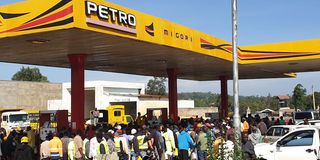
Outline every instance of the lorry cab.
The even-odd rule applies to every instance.
[[[109,124],[113,125],[117,123],[118,124],[124,124],[126,125],[134,120],[132,118],[130,115],[125,115],[125,106],[123,105],[111,105],[113,106],[109,106],[105,109],[99,110],[98,109],[99,113],[98,123],[103,124]],[[93,111],[91,111],[90,117],[91,121],[93,119],[92,114]]]
[[[30,126],[30,122],[29,120],[28,113],[23,111],[10,111],[6,112],[2,112],[1,117],[2,121],[1,122],[1,127],[6,129],[7,131],[11,129],[15,129],[19,127],[20,128],[24,130],[26,129],[26,127]]]

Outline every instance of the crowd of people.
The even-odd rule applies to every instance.
[[[234,152],[234,141],[235,133],[232,118],[227,118],[224,120],[205,120],[201,117],[185,119],[175,122],[170,118],[167,122],[159,123],[149,124],[145,116],[138,115],[135,122],[127,125],[121,125],[115,124],[114,126],[106,124],[100,124],[88,126],[85,131],[78,131],[75,133],[68,129],[64,129],[58,133],[50,133],[46,136],[46,140],[41,143],[36,134],[29,126],[26,131],[18,131],[14,130],[7,135],[4,130],[0,130],[0,137],[1,147],[0,154],[2,160],[32,160],[36,159],[45,160],[140,160],[148,159],[153,160],[173,160],[177,159],[182,160],[204,160],[210,158],[226,160],[231,160]],[[255,159],[254,145],[258,143],[262,142],[262,137],[266,134],[269,127],[278,123],[282,123],[286,124],[281,116],[278,121],[267,117],[261,119],[259,116],[254,117],[248,116],[241,119],[241,135],[243,159],[247,160]],[[287,124],[292,123],[288,120]]]

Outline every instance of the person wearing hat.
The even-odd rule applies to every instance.
[[[123,135],[122,130],[118,129],[115,134],[114,139],[115,145],[115,149],[118,154],[119,159],[124,160],[128,160],[129,158],[129,153],[130,153],[129,149],[129,145],[125,137],[123,137]]]
[[[35,159],[33,149],[28,145],[29,141],[28,137],[25,136],[21,138],[21,144],[18,145],[15,151],[14,158],[13,160],[33,160]]]

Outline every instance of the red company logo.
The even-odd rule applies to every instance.
[[[145,30],[150,36],[154,36],[154,24],[152,23],[151,25],[147,26],[145,26]]]

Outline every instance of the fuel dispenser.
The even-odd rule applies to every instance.
[[[45,140],[46,136],[51,132],[52,133],[60,132],[61,130],[69,128],[68,115],[68,110],[48,110],[46,111],[40,111],[39,116],[40,135],[40,139],[43,140]]]

